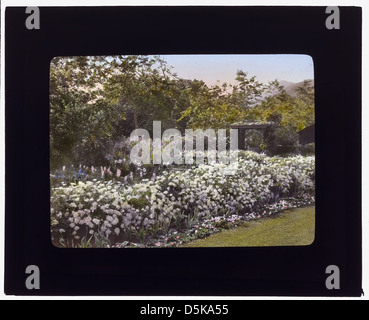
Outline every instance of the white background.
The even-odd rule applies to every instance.
[[[148,1],[138,0],[134,1],[122,0],[55,0],[51,1],[43,0],[34,1],[10,0],[2,0],[1,5],[1,103],[0,114],[0,288],[0,300],[9,300],[26,299],[33,300],[46,299],[50,300],[57,299],[71,299],[68,297],[22,297],[6,296],[3,291],[4,267],[4,232],[5,168],[4,164],[5,160],[4,99],[4,36],[4,7],[9,6],[89,6],[150,5],[207,5],[211,6],[218,5],[230,6],[234,5],[243,6],[247,5],[286,6],[298,5],[305,6],[359,6],[363,8],[363,50],[362,55],[363,61],[362,70],[369,70],[369,65],[368,61],[369,57],[368,38],[369,40],[368,24],[369,12],[368,1],[323,1],[319,0],[299,1],[243,1],[227,0],[229,1],[213,0],[208,1],[200,0],[189,0],[185,1],[174,0]],[[369,262],[368,233],[369,221],[369,199],[368,195],[369,187],[369,169],[364,164],[369,163],[369,148],[368,137],[369,130],[366,126],[369,122],[369,103],[368,90],[364,90],[369,87],[368,72],[362,72],[363,80],[362,85],[363,89],[362,112],[362,135],[363,141],[362,150],[363,156],[362,160],[363,166],[362,170],[363,220],[363,288],[365,293],[369,295],[369,272],[368,268]],[[148,299],[188,300],[192,298],[215,300],[222,299],[226,300],[245,299],[251,300],[256,299],[305,299],[307,298],[287,297],[282,297],[278,298],[272,297],[231,297],[159,297],[73,297],[73,299],[129,299],[133,300],[140,299]],[[324,300],[339,299],[341,298],[316,298]],[[360,298],[368,300],[367,296]]]

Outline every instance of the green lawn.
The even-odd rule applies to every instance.
[[[276,215],[245,223],[243,226],[230,230],[223,231],[203,239],[196,240],[183,246],[185,247],[236,247],[240,246],[244,247],[267,246],[297,246],[310,245],[314,241],[315,219],[315,206],[311,206],[285,211]]]

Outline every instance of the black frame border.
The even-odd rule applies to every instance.
[[[6,7],[5,16],[5,109],[6,141],[5,266],[5,293],[19,295],[109,295],[244,296],[361,296],[361,27],[362,11],[357,7],[340,7],[341,29],[329,31],[325,26],[325,7],[132,7],[40,7],[40,30],[28,30],[25,26],[25,8]],[[305,247],[166,249],[61,249],[51,246],[49,228],[49,108],[48,101],[49,63],[54,56],[122,54],[167,54],[171,53],[308,54],[314,58],[316,97],[316,236],[313,244]],[[41,273],[41,290],[27,290],[25,286],[25,270],[28,265],[38,265]],[[341,268],[341,290],[329,290],[325,287],[326,267],[333,264]]]

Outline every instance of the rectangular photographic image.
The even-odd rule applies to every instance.
[[[315,241],[315,119],[314,64],[311,56],[303,54],[176,54],[170,55],[63,56],[54,57],[50,64],[49,98],[50,104],[49,127],[50,155],[50,218],[51,242],[57,248],[187,248],[309,246]]]

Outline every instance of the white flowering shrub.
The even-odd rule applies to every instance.
[[[51,187],[51,231],[54,244],[61,246],[88,239],[96,244],[101,243],[106,246],[133,241],[146,245],[150,242],[175,230],[180,231],[207,220],[222,216],[255,216],[256,211],[279,201],[283,198],[300,198],[314,195],[315,157],[294,156],[289,158],[269,157],[251,152],[240,152],[238,162],[228,166],[221,164],[205,165],[181,170],[163,171],[152,179],[143,179],[137,183],[128,183],[118,180],[104,180],[80,181]]]

